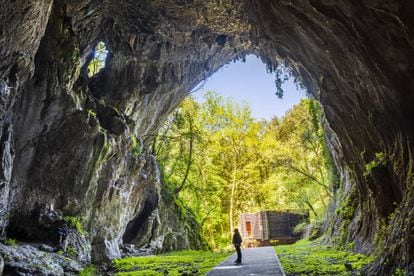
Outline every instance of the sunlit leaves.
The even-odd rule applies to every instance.
[[[88,66],[88,76],[90,77],[98,73],[101,69],[105,67],[105,63],[108,53],[105,43],[101,42],[99,42],[94,50],[92,59],[91,60]]]
[[[248,104],[238,104],[213,92],[207,92],[203,103],[199,104],[190,98],[185,100],[170,117],[157,136],[154,149],[161,166],[166,184],[177,192],[177,196],[194,211],[207,239],[213,247],[225,246],[229,242],[231,225],[237,227],[239,215],[244,212],[256,212],[262,210],[278,210],[295,209],[310,210],[312,217],[319,216],[324,212],[330,197],[330,180],[328,176],[329,164],[326,160],[326,148],[323,131],[320,125],[321,111],[317,103],[310,100],[304,100],[292,109],[281,119],[275,118],[269,121],[257,121],[253,119]]]

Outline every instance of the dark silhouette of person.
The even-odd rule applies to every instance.
[[[237,254],[237,258],[235,262],[236,264],[240,264],[242,259],[241,248],[242,238],[240,234],[238,229],[236,228],[235,227],[234,232],[232,239],[232,242],[236,250]]]

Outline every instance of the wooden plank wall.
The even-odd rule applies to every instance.
[[[268,232],[269,232],[268,239],[275,239],[283,237],[288,238],[300,238],[301,234],[295,234],[294,231],[295,226],[309,218],[309,214],[298,213],[288,212],[284,212],[266,211],[267,222]]]
[[[269,223],[267,213],[267,211],[261,211],[260,214],[261,219],[262,223],[263,240],[269,240]]]
[[[243,239],[249,239],[247,238],[258,239],[263,239],[262,223],[261,220],[260,213],[246,213],[240,215],[240,233]],[[246,222],[250,222],[251,224],[252,235],[249,238],[246,228]]]
[[[262,219],[260,215],[260,213],[256,213],[256,217],[255,222],[252,227],[253,230],[253,234],[252,238],[257,239],[263,239],[263,232]]]
[[[302,234],[295,234],[294,231],[295,226],[304,221],[309,220],[309,213],[304,213],[288,211],[263,211],[256,213],[246,213],[240,215],[240,233],[243,239],[270,240],[299,239]],[[251,222],[252,235],[249,236],[246,229],[246,222]]]

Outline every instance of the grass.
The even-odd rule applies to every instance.
[[[15,246],[17,245],[17,241],[14,239],[9,238],[9,240],[8,238],[5,242],[5,244],[11,246]]]
[[[154,256],[136,257],[130,257],[114,260],[113,265],[116,271],[116,275],[168,275],[172,276],[177,275],[204,275],[231,254],[229,253],[215,253],[204,251],[194,251],[188,250],[186,251],[178,251]]]
[[[88,265],[81,271],[80,270],[79,276],[95,276],[99,275],[97,270],[96,269],[94,265],[90,264]]]
[[[86,233],[81,222],[77,217],[70,216],[66,216],[62,218],[66,221],[69,227],[76,229],[80,234],[85,235]]]
[[[361,275],[361,269],[373,261],[373,257],[342,250],[339,250],[332,247],[318,244],[317,241],[311,242],[307,240],[302,240],[292,245],[276,246],[275,249],[279,257],[284,270],[287,275]]]

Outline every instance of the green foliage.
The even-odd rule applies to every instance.
[[[91,264],[87,265],[81,272],[80,270],[79,276],[95,276],[99,275],[99,274],[95,266]]]
[[[165,185],[163,196],[164,200],[172,202],[178,200],[177,206],[185,205],[189,207],[195,215],[211,248],[222,248],[228,245],[233,227],[237,227],[240,214],[268,210],[299,209],[306,212],[311,209],[311,220],[321,219],[332,196],[331,188],[336,180],[332,162],[325,143],[324,134],[321,124],[322,111],[317,103],[311,100],[303,100],[281,119],[275,118],[269,121],[258,121],[253,118],[248,104],[238,104],[229,99],[225,99],[214,92],[207,92],[203,103],[199,104],[190,98],[186,99],[160,130],[153,145],[153,152],[160,164]]]
[[[77,230],[80,234],[85,235],[86,233],[81,222],[77,217],[70,216],[67,216],[63,217],[64,220],[68,225],[70,227]]]
[[[387,221],[386,219],[381,218],[379,221],[377,229],[374,237],[375,243],[377,246],[378,248],[376,249],[380,252],[382,249],[383,244],[386,239],[389,232],[389,229],[390,225]]]
[[[103,42],[99,42],[96,47],[95,50],[94,55],[88,66],[88,73],[89,77],[91,77],[99,72],[103,67],[104,69],[106,59],[108,52],[104,43]]]
[[[357,200],[355,199],[356,195],[356,190],[352,190],[347,192],[350,193],[340,202],[340,206],[335,210],[335,214],[341,219],[341,223],[339,229],[340,231],[339,236],[334,237],[334,241],[342,248],[348,249],[352,249],[354,245],[353,243],[346,244],[349,240],[350,235],[349,230],[349,226],[354,216],[355,212],[357,208]]]
[[[341,204],[341,207],[339,208],[335,211],[337,215],[341,215],[344,220],[351,220],[355,212],[355,203],[358,201],[353,200],[351,196],[350,195],[346,197]]]
[[[72,246],[68,246],[66,249],[66,251],[67,255],[71,258],[77,258],[78,254],[76,248]]]
[[[325,221],[322,219],[316,219],[310,222],[308,221],[303,222],[299,224],[294,228],[294,232],[298,234],[302,234],[303,233],[309,228],[309,240],[314,240],[320,237],[321,237],[324,224]]]
[[[266,64],[266,69],[268,73],[275,73],[275,82],[276,90],[275,94],[279,99],[283,98],[284,92],[282,85],[288,80],[292,78],[297,88],[297,89],[301,89],[304,90],[305,88],[299,74],[286,62],[285,63],[285,64],[274,65],[274,62],[270,60],[265,59],[263,60]]]
[[[10,238],[5,240],[5,244],[11,246],[15,246],[17,245],[17,241],[14,239]]]
[[[292,108],[278,124],[272,125],[269,132],[270,140],[273,145],[266,150],[273,165],[270,169],[277,169],[273,174],[279,177],[278,181],[282,182],[284,188],[285,202],[295,203],[295,207],[304,210],[311,210],[311,218],[315,219],[322,216],[329,200],[332,196],[331,188],[334,184],[335,176],[333,163],[327,149],[324,138],[324,133],[320,123],[322,111],[316,102],[309,100],[302,100],[300,104]]]
[[[93,110],[91,109],[87,109],[88,114],[94,117],[96,117],[97,113]]]
[[[131,135],[132,147],[132,151],[134,156],[137,157],[141,154],[142,148],[142,147],[138,139],[135,135]]]
[[[400,268],[397,268],[392,274],[392,276],[409,276],[410,274],[410,272]]]
[[[370,162],[366,164],[365,165],[365,170],[363,174],[363,175],[365,178],[369,176],[374,168],[381,167],[379,166],[384,166],[386,162],[386,160],[384,152],[376,152],[375,155],[374,159]]]
[[[305,231],[309,224],[309,223],[305,221],[303,222],[302,222],[295,226],[294,231],[294,233],[299,234],[303,233]]]
[[[203,251],[179,251],[155,256],[135,257],[130,257],[122,259],[113,260],[113,266],[117,272],[116,275],[204,275],[231,254],[227,253],[215,253]]]
[[[287,275],[358,275],[365,266],[373,261],[374,257],[353,253],[348,251],[336,249],[332,247],[320,245],[315,241],[311,242],[307,240],[302,240],[292,245],[277,246],[275,249],[280,259],[282,265]]]

